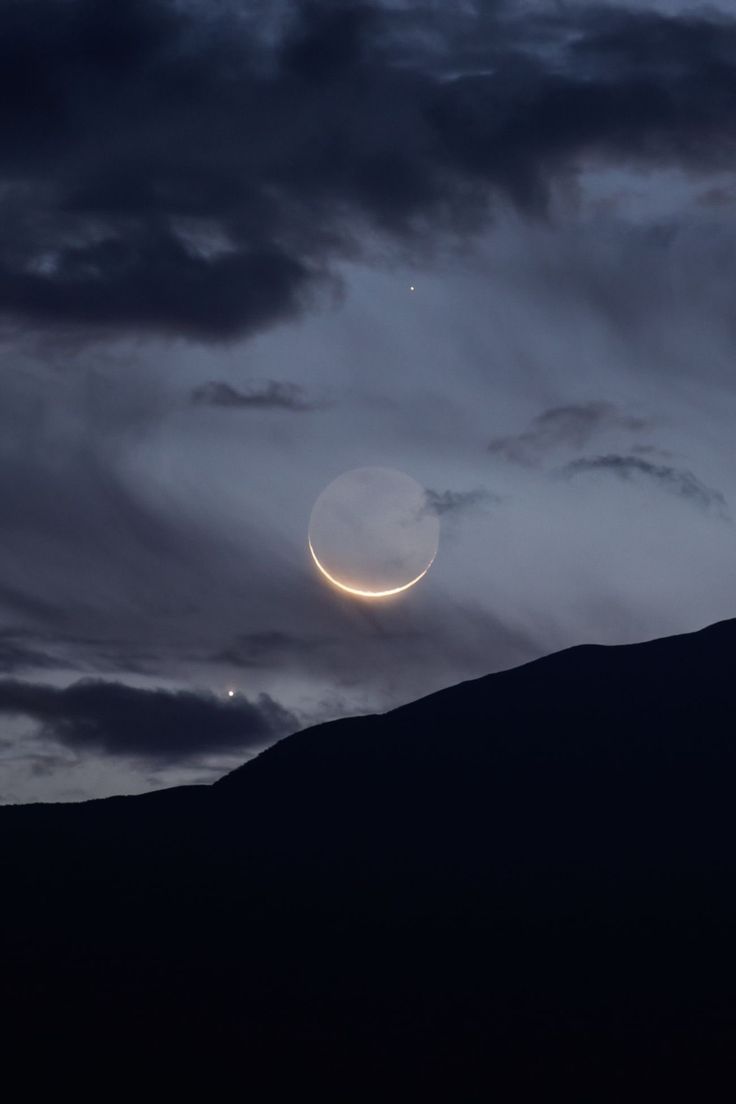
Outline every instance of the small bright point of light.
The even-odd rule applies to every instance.
[[[413,293],[416,289],[414,285],[410,285],[409,287],[409,291]]]
[[[231,689],[227,691],[228,697],[231,698],[235,696],[235,690]]]

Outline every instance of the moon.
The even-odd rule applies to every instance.
[[[307,542],[310,555],[320,575],[338,590],[361,599],[386,599],[408,591],[427,575],[437,553],[439,537],[439,522],[435,512],[429,508],[425,489],[414,479],[402,472],[387,468],[365,467],[344,473],[327,486],[318,498],[311,513]]]
[[[343,591],[359,597],[372,598],[382,598],[398,594],[409,589],[422,579],[428,572],[431,563],[413,579],[406,583],[386,590],[376,591],[360,589],[342,582],[330,574],[320,561],[315,552],[310,539],[309,548],[314,562],[321,573],[334,585]]]

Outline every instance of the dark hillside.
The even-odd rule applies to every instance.
[[[187,1056],[242,1068],[242,1085],[331,1083],[347,1102],[373,1084],[372,1099],[412,1099],[400,1086],[408,1077],[422,1097],[487,1091],[551,1093],[556,1086],[589,1091],[589,1099],[656,1099],[688,1079],[729,1078],[736,1039],[736,708],[733,695],[736,622],[724,622],[697,633],[629,647],[581,647],[450,689],[387,714],[333,722],[292,736],[213,785],[75,805],[0,808],[3,905],[0,918],[5,1039],[15,1048],[45,1044],[67,1049],[81,1036],[128,1065],[146,1056],[184,1067]]]

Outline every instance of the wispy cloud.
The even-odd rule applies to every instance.
[[[210,381],[193,389],[191,393],[191,400],[194,404],[234,409],[262,409],[285,410],[297,413],[314,411],[322,408],[326,404],[308,399],[302,388],[291,382],[273,381],[253,382],[238,388],[224,381]]]
[[[588,473],[603,473],[612,475],[622,481],[630,482],[638,478],[648,480],[669,493],[681,498],[704,510],[713,510],[726,521],[728,517],[726,499],[721,492],[706,485],[687,469],[652,463],[637,456],[608,454],[599,456],[579,458],[566,464],[559,473],[564,477],[571,478]]]
[[[478,488],[466,491],[459,491],[447,490],[440,492],[428,488],[425,493],[427,510],[439,516],[463,512],[485,503],[497,503],[502,501],[501,497],[482,488]]]
[[[628,414],[612,403],[604,401],[591,401],[585,403],[571,404],[552,408],[535,417],[527,428],[518,434],[494,438],[488,445],[488,451],[514,463],[530,466],[538,464],[551,452],[561,447],[576,449],[584,448],[598,433],[611,430],[637,432],[647,427],[649,423],[646,419]]]

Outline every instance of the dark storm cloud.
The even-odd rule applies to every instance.
[[[627,483],[639,477],[652,482],[666,491],[683,499],[704,510],[713,510],[724,519],[728,518],[725,498],[721,492],[705,485],[689,470],[650,462],[638,456],[608,455],[577,459],[569,463],[562,469],[561,474],[568,478],[588,473],[608,473]]]
[[[425,493],[427,510],[439,516],[458,513],[482,504],[492,502],[500,502],[501,498],[482,488],[467,491],[456,491],[448,490],[440,492],[428,488]]]
[[[140,689],[115,682],[85,679],[63,689],[13,680],[0,681],[0,714],[30,717],[40,724],[42,735],[72,748],[91,748],[110,754],[141,756],[159,760],[174,761],[225,749],[238,750],[264,743],[299,727],[296,718],[264,693],[252,702],[239,694],[234,699],[220,700],[212,694],[178,691]]]
[[[588,6],[563,6],[538,14],[509,3],[409,7],[321,2],[280,7],[132,0],[109,6],[90,0],[0,0],[0,120],[3,136],[0,249],[0,312],[57,327],[154,329],[219,340],[272,323],[300,309],[329,275],[329,263],[353,251],[366,225],[408,242],[416,231],[475,228],[488,212],[488,199],[499,195],[527,212],[543,213],[551,181],[588,157],[690,166],[733,165],[736,94],[736,21],[708,13],[674,17]]]
[[[635,432],[645,428],[648,424],[646,420],[628,415],[611,403],[601,400],[552,408],[535,417],[528,428],[520,434],[496,438],[488,445],[488,451],[512,462],[530,466],[539,463],[551,451],[559,447],[582,448],[599,432],[616,429]]]
[[[211,381],[195,388],[191,394],[191,399],[194,404],[218,407],[232,408],[280,409],[298,413],[319,410],[322,404],[308,399],[301,387],[292,383],[277,381],[268,381],[264,383],[252,383],[244,387],[236,388],[224,381]]]

